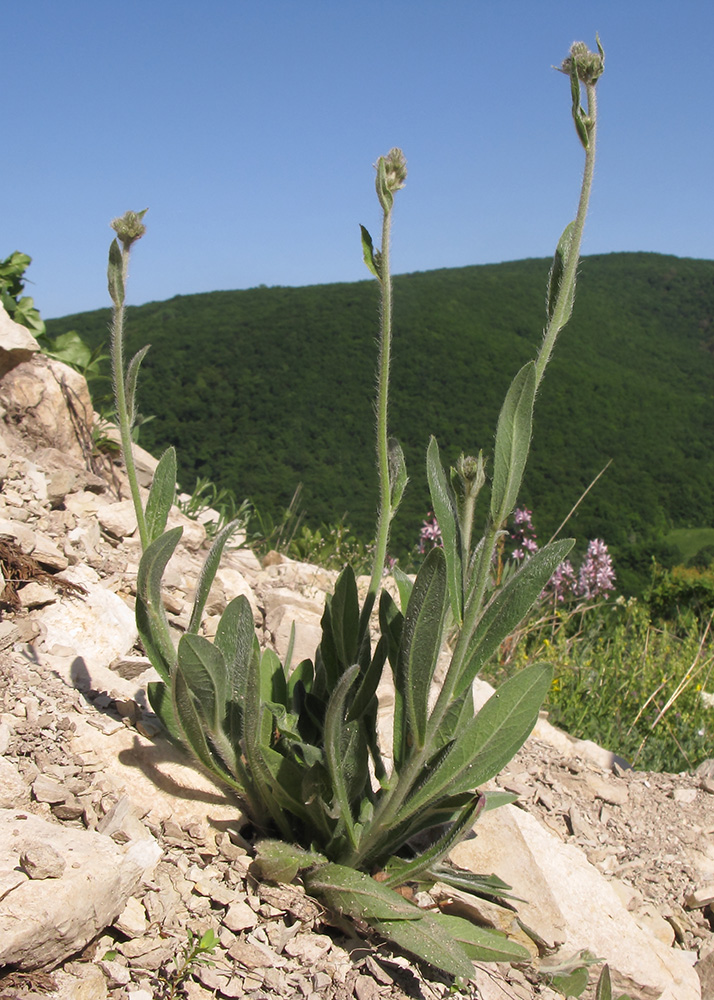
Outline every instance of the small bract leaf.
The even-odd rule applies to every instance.
[[[517,500],[529,452],[532,428],[532,421],[536,384],[535,362],[528,362],[516,375],[509,389],[498,419],[494,457],[494,466],[491,503],[491,520],[494,527],[499,528],[511,513]]]
[[[146,523],[149,542],[153,541],[164,533],[175,494],[177,469],[175,448],[171,447],[164,452],[155,471],[150,490],[145,512]]]

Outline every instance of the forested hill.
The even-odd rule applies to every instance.
[[[181,296],[127,310],[128,355],[150,342],[140,381],[140,410],[156,417],[142,429],[142,444],[156,452],[171,443],[177,445],[181,484],[191,490],[197,475],[208,476],[277,515],[287,504],[300,481],[308,523],[333,522],[344,516],[360,535],[371,536],[376,499],[373,432],[373,397],[378,319],[378,287],[376,281],[296,288],[276,287]],[[623,571],[646,569],[658,539],[671,527],[714,526],[714,262],[644,253],[591,256],[581,262],[575,314],[559,340],[536,405],[532,456],[521,500],[532,508],[541,539],[547,538],[609,458],[613,464],[581,505],[569,528],[582,542],[599,535],[611,545]],[[430,433],[436,434],[444,459],[454,462],[460,451],[490,453],[499,408],[512,376],[537,350],[542,332],[548,260],[531,260],[409,274],[394,280],[394,332],[391,431],[404,446],[411,481],[393,533],[394,550],[410,548],[430,507],[423,460]],[[108,309],[49,321],[50,335],[74,328],[94,345],[107,340]]]

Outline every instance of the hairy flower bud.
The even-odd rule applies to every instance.
[[[390,211],[393,204],[393,193],[404,187],[407,174],[406,160],[401,149],[397,148],[392,148],[385,158],[380,156],[375,166],[377,171],[376,186],[377,195],[384,211]]]
[[[591,52],[584,42],[574,42],[570,49],[570,54],[563,62],[559,69],[567,75],[571,75],[573,63],[575,63],[577,74],[580,81],[585,84],[594,84],[603,73],[605,55],[598,36],[597,41],[598,53]]]
[[[129,250],[132,244],[142,237],[146,233],[146,228],[142,221],[148,209],[139,212],[127,211],[123,216],[115,219],[111,222],[111,226],[115,231],[125,250]]]
[[[475,499],[485,482],[485,471],[483,455],[480,451],[478,457],[460,455],[451,474],[452,484],[461,497]]]

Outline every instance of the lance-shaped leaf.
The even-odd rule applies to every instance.
[[[522,962],[530,960],[530,953],[521,945],[509,939],[504,933],[485,927],[480,927],[461,917],[439,913],[434,915],[436,922],[460,944],[470,959],[475,962]]]
[[[122,254],[117,240],[115,238],[110,245],[108,265],[108,290],[115,307],[119,308],[123,305],[125,294],[124,290]]]
[[[227,673],[224,659],[220,649],[203,636],[187,633],[179,641],[177,667],[195,697],[206,727],[211,735],[219,734],[226,711],[227,691]]]
[[[426,727],[429,690],[441,647],[444,623],[448,602],[445,561],[443,551],[438,547],[430,551],[417,576],[408,605],[403,627],[399,654],[396,684],[404,700],[407,724],[407,743],[419,748],[423,747]]]
[[[128,414],[130,428],[134,425],[136,418],[136,407],[135,403],[136,387],[140,365],[150,348],[150,345],[146,345],[137,352],[132,358],[127,369],[125,391],[126,407]]]
[[[408,480],[406,465],[402,448],[396,438],[390,437],[388,441],[388,460],[391,514],[392,519],[395,515],[400,505]]]
[[[364,261],[371,273],[381,281],[381,277],[379,265],[379,258],[378,251],[375,250],[371,236],[366,228],[362,225],[360,225],[363,256]]]
[[[363,674],[347,716],[348,721],[361,719],[368,709],[369,705],[377,690],[387,657],[388,647],[388,639],[382,635],[378,643],[373,657],[367,669]]]
[[[162,600],[161,587],[163,575],[167,564],[174,552],[182,533],[183,528],[177,527],[163,534],[148,546],[140,561],[137,578],[136,623],[146,654],[164,682],[169,683],[176,656]]]
[[[456,941],[450,928],[439,920],[440,915],[424,913],[419,921],[410,921],[390,919],[368,921],[370,925],[384,937],[431,965],[453,976],[467,979],[474,975],[473,962],[460,943]]]
[[[225,725],[233,746],[238,746],[243,735],[242,728],[243,705],[247,686],[247,674],[252,654],[259,655],[253,620],[253,614],[249,603],[245,596],[241,595],[229,603],[222,614],[215,637],[215,645],[222,653],[225,665],[227,681],[227,697],[231,703]]]
[[[307,872],[304,877],[306,889],[312,894],[316,894],[338,913],[344,913],[361,920],[370,922],[374,919],[392,919],[404,921],[420,921],[423,912],[396,892],[364,873],[348,867],[332,863],[327,863]]]
[[[176,742],[183,745],[184,741],[184,735],[179,723],[176,718],[170,689],[163,681],[147,683],[147,694],[149,702],[153,710],[167,731],[168,735]]]
[[[449,863],[440,863],[431,867],[429,874],[436,881],[440,881],[451,887],[463,890],[475,895],[485,898],[508,898],[519,899],[513,896],[510,885],[494,875],[480,875],[453,865]]]
[[[359,603],[355,575],[349,564],[341,573],[335,585],[335,589],[330,601],[330,618],[333,641],[338,658],[344,667],[351,666],[357,662],[359,633]]]
[[[447,570],[447,576],[450,604],[455,623],[460,624],[463,616],[463,584],[461,554],[461,542],[456,500],[441,463],[436,438],[432,436],[427,451],[427,472],[432,505],[441,533]]]
[[[203,765],[223,781],[240,793],[244,790],[217,758],[207,740],[204,722],[197,708],[195,699],[183,675],[178,670],[173,679],[172,690],[174,713],[183,734],[183,742]]]
[[[490,512],[492,524],[497,528],[507,519],[516,504],[529,452],[532,428],[532,421],[536,384],[535,362],[528,362],[516,375],[509,389],[499,416],[495,443],[494,466]]]
[[[347,759],[353,749],[350,745],[347,724],[354,728],[356,723],[346,724],[344,719],[346,698],[358,675],[359,667],[355,664],[345,672],[329,701],[325,717],[325,727],[324,732],[326,761],[331,781],[345,826],[352,845],[356,847],[354,819],[352,815],[348,785],[353,762]]]
[[[164,533],[175,495],[177,470],[175,449],[171,447],[164,452],[157,466],[152,482],[146,506],[145,515],[148,539],[151,543]]]
[[[486,703],[475,718],[457,735],[448,752],[427,779],[405,803],[397,818],[399,823],[437,800],[447,792],[451,795],[473,790],[497,774],[521,747],[530,733],[537,719],[540,707],[550,686],[552,671],[549,665],[535,664],[520,671],[501,686]]]
[[[203,613],[207,599],[217,571],[224,548],[231,535],[239,528],[242,522],[240,518],[236,518],[224,527],[216,536],[204,563],[198,580],[190,620],[186,631],[197,633],[200,626]]]
[[[484,795],[475,795],[449,829],[428,848],[415,858],[407,861],[397,858],[388,866],[389,876],[383,883],[390,887],[396,887],[410,881],[417,881],[434,865],[439,863],[462,837],[474,824],[483,810],[486,802]]]
[[[458,698],[471,684],[481,668],[495,652],[503,641],[513,632],[528,613],[557,567],[567,556],[574,543],[571,538],[550,543],[524,562],[519,570],[495,596],[482,616],[468,645],[463,667],[456,685],[455,694]]]
[[[397,585],[402,613],[406,611],[413,587],[413,580],[396,564],[391,572]],[[386,594],[386,591],[381,592]]]
[[[575,292],[575,281],[567,288],[563,288],[562,281],[569,262],[573,242],[575,223],[574,221],[567,225],[561,236],[557,246],[549,274],[546,306],[548,320],[551,320],[555,311],[559,296],[564,293],[566,297],[562,314],[563,318],[563,326],[568,320],[572,312]]]

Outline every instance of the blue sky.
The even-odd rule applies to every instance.
[[[149,206],[147,235],[134,252],[128,299],[134,303],[217,289],[359,280],[368,277],[360,256],[359,222],[378,236],[380,220],[371,164],[392,146],[402,146],[410,168],[406,187],[397,198],[392,267],[396,273],[550,255],[560,232],[575,212],[583,157],[570,117],[568,80],[553,70],[577,38],[593,47],[597,30],[606,52],[606,72],[599,84],[600,141],[594,193],[583,253],[643,250],[714,259],[714,212],[712,194],[711,45],[714,34],[714,5],[693,0],[286,0],[124,0],[120,5],[88,0],[26,0],[14,8],[2,58],[5,92],[0,259],[17,249],[33,256],[28,289],[45,319],[108,305],[105,272],[112,217]]]

